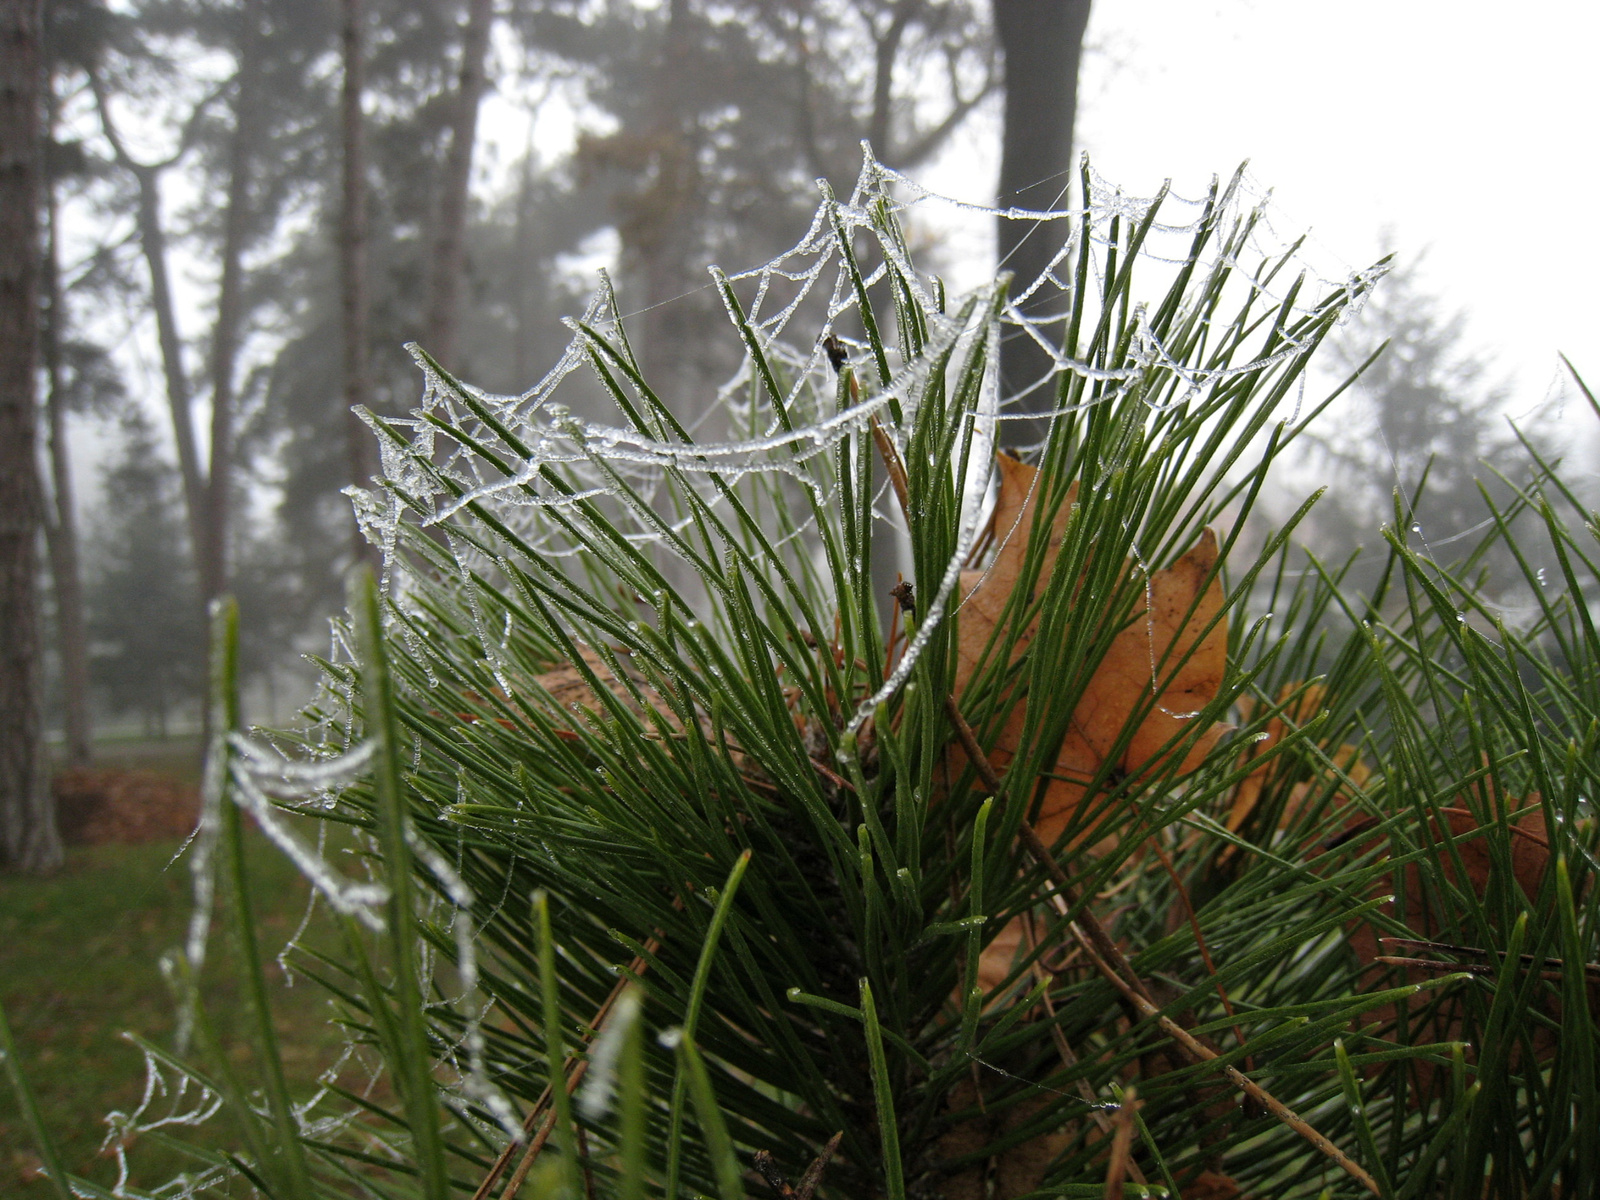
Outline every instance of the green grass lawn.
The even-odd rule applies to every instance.
[[[37,1092],[46,1122],[59,1141],[67,1168],[107,1184],[115,1179],[115,1162],[99,1153],[107,1111],[136,1106],[144,1084],[141,1052],[121,1035],[131,1030],[159,1044],[172,1044],[175,1005],[158,963],[162,954],[180,943],[191,909],[191,879],[186,858],[173,863],[176,844],[71,848],[65,869],[51,877],[0,876],[0,994],[16,1035],[22,1065]],[[294,1079],[306,1084],[337,1055],[341,1039],[322,989],[304,977],[289,988],[277,963],[267,962],[285,1059]],[[289,864],[258,836],[250,867],[261,916],[261,936],[266,954],[276,953],[300,924],[308,889]],[[0,1088],[0,1195],[44,1196],[49,1185],[31,1177],[38,1158],[9,1088]],[[206,977],[208,1005],[224,1023],[236,1000],[225,938],[214,937]],[[173,1153],[147,1139],[129,1150],[136,1184],[158,1184],[184,1166]],[[326,942],[328,925],[318,921],[308,940]]]

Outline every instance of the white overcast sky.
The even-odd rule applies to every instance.
[[[1593,384],[1600,379],[1600,119],[1600,4],[1570,0],[1450,0],[1095,0],[1080,96],[1076,137],[1102,176],[1133,194],[1149,195],[1169,176],[1180,194],[1192,196],[1248,158],[1255,185],[1273,189],[1274,226],[1285,236],[1311,230],[1315,254],[1331,265],[1363,266],[1380,256],[1387,233],[1403,259],[1425,252],[1422,278],[1447,311],[1464,310],[1476,350],[1517,383],[1512,410],[1525,410],[1556,391],[1564,351]],[[936,183],[979,200],[980,182],[994,177],[993,134],[974,129],[964,141],[965,165],[943,164]],[[1591,420],[1569,405],[1568,420]]]

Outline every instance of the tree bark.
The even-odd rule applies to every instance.
[[[229,185],[224,220],[218,299],[212,339],[210,449],[202,522],[204,543],[196,549],[204,605],[223,595],[228,588],[228,551],[234,433],[235,375],[243,322],[243,256],[250,225],[251,182],[256,155],[257,119],[261,42],[259,0],[251,0],[243,9],[238,40],[234,127],[229,148]]]
[[[667,20],[653,82],[655,114],[647,135],[648,155],[655,174],[630,221],[644,285],[644,311],[640,317],[640,356],[656,391],[671,405],[698,417],[705,407],[704,399],[697,394],[702,383],[693,363],[700,313],[694,301],[685,296],[704,276],[696,280],[697,217],[702,208],[698,139],[694,125],[690,92],[693,84],[690,0],[669,0]]]
[[[1072,148],[1079,66],[1091,0],[993,0],[994,25],[1004,56],[1005,99],[998,204],[1001,209],[1014,207],[1039,211],[1064,207],[1073,173]],[[1002,397],[1013,401],[1010,411],[1049,412],[1057,402],[1052,356],[1020,330],[1007,328],[1000,366]],[[1013,297],[1042,277],[1067,243],[1069,231],[1066,221],[1034,222],[999,218],[998,245],[1001,267],[1014,273]],[[1000,441],[1011,448],[1038,443],[1048,432],[1047,420],[1001,422]],[[1045,316],[1061,308],[1065,290],[1047,282],[1020,305],[1027,316]],[[1046,324],[1039,332],[1058,339],[1061,334]]]
[[[913,12],[913,0],[897,0],[886,29],[880,34],[874,28],[874,80],[872,108],[868,128],[868,139],[880,161],[891,162],[893,151],[890,144],[893,95],[893,74],[902,42]]]
[[[49,870],[63,859],[42,746],[37,598],[37,545],[42,509],[36,453],[40,232],[39,217],[42,147],[42,7],[38,0],[8,0],[0,6],[0,851],[7,865],[30,870]]]
[[[461,65],[450,138],[439,194],[437,227],[431,266],[425,349],[448,370],[460,371],[457,352],[460,294],[465,262],[464,238],[479,107],[486,84],[486,64],[493,13],[492,0],[469,0],[468,17],[463,33]]]
[[[513,375],[509,391],[530,387],[532,370],[530,359],[531,328],[529,291],[534,269],[532,215],[534,168],[534,149],[531,136],[521,164],[515,226],[515,251],[517,267],[512,313],[514,337]]]
[[[365,6],[363,0],[341,0],[343,69],[342,102],[342,196],[340,242],[344,423],[350,483],[366,488],[377,471],[373,434],[354,410],[371,406],[371,384],[369,360],[369,302],[367,263],[367,191],[364,112],[365,72]],[[358,562],[376,557],[357,526],[353,530],[353,558]]]
[[[136,219],[141,248],[150,277],[152,309],[156,322],[166,390],[183,488],[188,529],[197,564],[207,542],[204,514],[209,489],[199,460],[198,445],[193,422],[191,388],[183,359],[182,344],[168,272],[165,233],[160,211],[159,168],[123,160],[136,178],[138,189]]]
[[[60,360],[60,345],[65,316],[59,280],[59,261],[54,180],[44,180],[47,242],[42,261],[42,279],[46,318],[40,334],[48,391],[46,403],[51,492],[46,504],[45,527],[55,605],[57,647],[61,665],[66,763],[75,767],[88,766],[92,756],[88,658],[78,534]],[[47,96],[48,118],[46,128],[54,131],[54,97]],[[46,78],[46,89],[53,89],[53,80]]]

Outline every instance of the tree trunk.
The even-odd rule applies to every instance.
[[[201,465],[192,411],[192,390],[183,359],[183,347],[169,275],[159,183],[162,171],[176,159],[160,164],[139,163],[128,154],[113,121],[102,82],[93,70],[88,73],[104,132],[119,166],[128,171],[137,183],[136,228],[150,278],[150,301],[156,322],[168,402],[183,489],[187,531],[198,578],[199,630],[209,630],[208,601],[220,591],[224,562],[212,554],[217,524],[210,513],[213,485],[220,478],[226,487],[226,470],[216,473],[217,461],[211,462],[214,478],[209,480]],[[209,736],[210,705],[201,697],[203,743]],[[218,354],[213,346],[213,385]],[[219,295],[219,323],[225,306]],[[230,398],[223,396],[224,407],[232,406]],[[201,648],[209,657],[209,640]],[[214,417],[218,398],[213,390]],[[212,437],[219,433],[213,420]]]
[[[1072,146],[1080,58],[1091,0],[993,0],[994,24],[1004,56],[1005,99],[998,204],[1002,209],[1015,207],[1039,211],[1065,207],[1073,173]],[[1051,356],[1021,330],[1008,328],[1000,361],[1002,397],[1011,401],[1010,411],[1049,412],[1057,403]],[[1036,222],[1001,219],[997,222],[1000,265],[1014,274],[1013,297],[1044,275],[1067,242],[1069,229],[1066,221]],[[999,440],[1008,447],[1023,447],[1040,442],[1048,432],[1048,421],[1002,421]],[[1045,315],[1061,309],[1065,290],[1046,282],[1020,305],[1027,316]],[[1056,341],[1060,330],[1047,325],[1038,330]]]
[[[533,382],[529,349],[532,333],[529,293],[535,265],[532,249],[532,206],[534,171],[534,149],[531,136],[521,166],[515,226],[515,242],[516,270],[513,301],[514,343],[513,373],[508,390],[516,391],[529,387]]]
[[[209,488],[201,468],[191,409],[191,391],[183,360],[182,343],[168,274],[165,235],[160,213],[159,168],[129,163],[138,183],[137,225],[141,248],[150,276],[152,309],[155,316],[169,408],[182,481],[192,552],[198,561],[208,541],[204,516]]]
[[[493,15],[492,0],[470,0],[467,22],[463,32],[461,64],[451,136],[441,181],[435,242],[431,266],[428,313],[424,348],[448,370],[458,371],[457,350],[460,292],[465,260],[464,241],[472,163],[480,103],[486,83],[486,61]]]
[[[42,513],[36,453],[38,334],[39,210],[42,146],[42,9],[37,0],[7,0],[0,8],[0,853],[9,866],[43,871],[59,865],[62,857],[41,739],[36,545]]]
[[[59,282],[57,219],[53,180],[45,180],[47,247],[41,263],[47,317],[41,337],[47,387],[48,456],[51,485],[45,523],[55,605],[57,646],[61,664],[66,764],[76,767],[89,765],[92,755],[88,659],[78,535],[60,364],[60,344],[65,316]]]
[[[342,90],[342,198],[340,238],[344,422],[350,483],[366,488],[377,471],[373,434],[354,410],[371,406],[369,355],[369,309],[367,263],[367,189],[363,100],[365,88],[365,8],[363,0],[342,0],[343,85]],[[353,559],[372,561],[374,550],[356,527],[353,531]]]
[[[696,393],[703,382],[694,366],[695,346],[703,329],[698,301],[685,295],[706,277],[696,278],[697,219],[701,208],[702,183],[689,94],[692,80],[690,28],[691,14],[688,0],[669,0],[667,21],[654,79],[655,116],[647,138],[655,177],[630,221],[644,285],[644,311],[640,317],[640,353],[646,376],[669,405],[695,418],[703,412],[706,399]]]
[[[910,0],[897,0],[886,29],[875,36],[873,101],[867,136],[874,153],[881,162],[893,161],[890,123],[893,101],[893,75],[903,39],[911,18],[913,6]]]
[[[203,601],[207,606],[228,589],[228,541],[232,475],[236,366],[243,325],[243,256],[250,223],[250,195],[253,166],[256,155],[258,74],[261,43],[259,0],[253,0],[244,6],[238,44],[234,128],[229,151],[229,182],[221,251],[221,268],[211,354],[211,411],[210,450],[203,517],[203,543],[196,551]]]

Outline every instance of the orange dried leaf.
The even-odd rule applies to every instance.
[[[1237,786],[1225,825],[1230,832],[1237,832],[1258,804],[1262,790],[1278,766],[1278,761],[1266,757],[1290,731],[1289,726],[1301,726],[1323,707],[1324,689],[1319,685],[1310,685],[1295,696],[1301,684],[1290,682],[1281,688],[1276,699],[1281,712],[1267,721],[1261,738],[1247,747],[1242,756],[1243,764],[1258,759],[1263,759]],[[1255,705],[1251,698],[1243,696],[1238,703],[1243,717],[1247,721],[1254,715]]]
[[[1219,548],[1209,528],[1180,560],[1149,577],[1145,598],[1114,638],[1075,707],[1073,718],[1057,754],[1034,829],[1048,845],[1078,820],[1091,781],[1108,763],[1130,777],[1152,773],[1168,763],[1161,748],[1181,737],[1220,690],[1226,674],[1227,631],[1220,580],[1213,575]],[[1044,487],[1037,469],[1002,454],[998,459],[999,493],[990,528],[998,547],[988,570],[963,572],[955,691],[959,697],[981,668],[1021,581]],[[979,985],[990,992],[1005,979],[1018,955],[1032,945],[1019,918],[1002,931],[986,947],[979,964]],[[1076,483],[1067,489],[1039,553],[1039,586],[1049,580],[1070,522],[1076,495]],[[993,767],[1003,772],[1021,747],[1025,706],[1016,703],[987,752]],[[1213,749],[1226,727],[1212,724],[1192,742],[1177,767],[1193,771]],[[1012,664],[1028,648],[1037,632],[1036,619],[1017,633],[1010,648]]]
[[[1108,763],[1129,776],[1148,774],[1166,763],[1160,749],[1176,739],[1218,693],[1226,674],[1227,622],[1220,615],[1225,597],[1213,571],[1219,554],[1215,536],[1208,528],[1181,559],[1150,576],[1145,598],[1114,638],[1078,703],[1052,773],[1035,828],[1043,840],[1051,843],[1074,821],[1085,799],[1089,781]],[[999,457],[1000,492],[990,526],[1000,547],[988,572],[963,572],[956,682],[958,696],[976,674],[1019,581],[1038,512],[1037,503],[1042,488],[1037,469],[1003,455]],[[995,768],[1004,769],[1020,746],[1024,721],[1023,705],[1014,706],[988,753]],[[1073,484],[1056,514],[1040,558],[1039,581],[1049,578],[1070,518],[1077,489]],[[1179,769],[1192,771],[1210,753],[1226,728],[1212,724],[1186,750]],[[1026,650],[1037,630],[1033,621],[1014,639],[1012,662]]]

